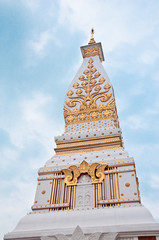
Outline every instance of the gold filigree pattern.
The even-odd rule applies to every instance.
[[[65,105],[63,109],[65,121],[66,124],[72,124],[82,122],[87,122],[92,121],[112,118],[118,121],[115,103],[115,99],[113,96],[111,85],[108,83],[104,84],[105,80],[97,70],[93,64],[93,59],[90,57],[87,68],[79,78],[81,83],[77,82],[74,83],[73,86],[74,89],[67,91],[68,100],[65,101],[66,107]],[[106,105],[102,103],[107,103]]]
[[[101,183],[103,180],[105,175],[104,172],[105,168],[109,166],[107,165],[101,165],[98,163],[93,163],[93,164],[89,166],[89,164],[85,161],[83,161],[80,165],[79,169],[78,167],[74,165],[75,166],[70,166],[69,169],[63,169],[62,171],[65,175],[65,177],[64,182],[65,182],[67,186],[73,186],[77,185],[77,180],[79,176],[83,173],[88,173],[88,175],[90,175],[92,183],[94,184],[97,183]]]

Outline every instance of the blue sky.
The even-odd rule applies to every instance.
[[[6,233],[14,228],[17,222],[29,211],[34,199],[35,194],[38,168],[43,166],[46,161],[54,154],[54,136],[61,134],[64,130],[64,123],[62,110],[65,94],[70,83],[82,62],[82,56],[80,52],[80,46],[87,44],[90,37],[90,28],[95,27],[95,40],[102,43],[105,59],[104,66],[114,87],[120,123],[122,129],[125,146],[131,156],[135,158],[137,173],[139,178],[141,198],[142,202],[159,222],[159,158],[159,46],[159,2],[154,0],[107,1],[101,0],[20,0],[0,0],[0,124],[0,158],[1,162],[0,173],[1,182],[0,187],[1,196],[0,201],[1,206],[0,223],[0,229],[1,237]]]

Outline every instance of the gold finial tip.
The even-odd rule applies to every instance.
[[[88,44],[91,44],[96,43],[94,39],[94,28],[92,28],[91,31],[91,36],[90,40]]]

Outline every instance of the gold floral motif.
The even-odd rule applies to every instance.
[[[112,114],[111,113],[110,111],[106,109],[106,110],[102,112],[104,113],[102,113],[104,117],[108,117]]]
[[[68,107],[64,106],[63,110],[64,112],[65,124],[72,124],[82,122],[86,122],[105,119],[112,118],[118,123],[118,120],[115,103],[115,99],[112,91],[111,86],[108,82],[104,86],[102,85],[105,81],[105,78],[99,76],[101,75],[94,67],[92,58],[90,58],[88,62],[87,68],[79,78],[81,85],[77,81],[73,85],[73,89],[70,89],[67,93],[68,98],[65,102]],[[99,104],[99,100],[101,102],[105,102],[108,104]]]
[[[82,114],[84,113],[81,114],[77,117],[81,120],[85,120],[87,116],[85,115],[87,114]]]
[[[68,123],[69,122],[72,122],[75,118],[73,115],[69,115],[67,118]]]
[[[99,114],[98,112],[93,112],[89,115],[94,119],[97,118]]]
[[[75,166],[70,166],[69,169],[63,169],[62,171],[65,175],[65,177],[64,182],[65,182],[67,186],[73,186],[77,185],[77,180],[79,176],[83,173],[87,173],[91,176],[91,180],[93,184],[97,183],[101,183],[103,180],[105,176],[104,171],[107,166],[108,165],[101,165],[98,163],[93,163],[90,167],[89,164],[85,161],[83,161],[80,165],[79,169],[78,167],[74,165]]]

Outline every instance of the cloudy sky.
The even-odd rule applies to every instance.
[[[90,36],[90,28],[95,27],[95,40],[102,43],[105,59],[104,66],[114,87],[120,123],[122,129],[125,146],[131,156],[135,158],[137,173],[139,178],[142,203],[150,210],[155,218],[159,221],[159,129],[159,1],[151,0],[116,0],[110,1],[102,0],[0,0],[0,176],[1,180],[0,189],[0,229],[1,237],[6,233],[12,230],[20,219],[29,211],[33,203],[35,194],[38,168],[43,166],[46,161],[54,154],[54,137],[64,132],[64,123],[62,109],[65,94],[70,83],[82,62],[80,46],[88,44]]]

